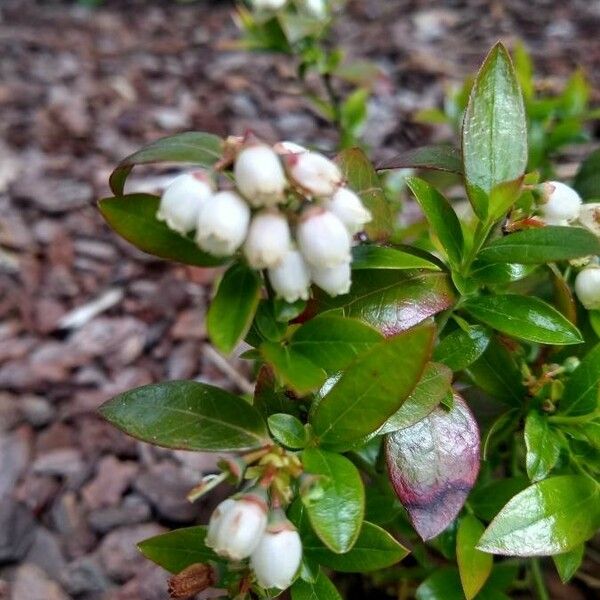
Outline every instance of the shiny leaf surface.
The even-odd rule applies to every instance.
[[[352,250],[352,270],[379,269],[390,269],[397,270],[416,269],[441,270],[438,265],[416,254],[406,251],[391,247],[371,245],[357,245]]]
[[[558,460],[560,453],[560,443],[559,439],[551,429],[546,418],[535,411],[531,411],[526,418],[524,434],[527,452],[526,457],[526,463],[527,473],[531,481],[535,482],[545,478],[555,466]]]
[[[458,329],[451,333],[443,339],[434,350],[434,359],[450,368],[454,372],[463,370],[473,363],[485,352],[490,340],[490,336],[487,330],[483,327],[475,325],[470,326],[466,329]]]
[[[283,413],[277,413],[268,417],[268,426],[274,438],[282,445],[293,449],[303,448],[306,444],[308,440],[308,435],[306,430],[301,421],[292,415]]]
[[[377,165],[377,170],[388,170],[404,168],[423,169],[440,170],[458,174],[462,174],[463,170],[462,157],[459,149],[448,146],[426,146],[403,152]]]

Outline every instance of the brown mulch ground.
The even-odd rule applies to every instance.
[[[214,271],[166,265],[136,251],[108,231],[93,203],[106,192],[109,171],[120,158],[157,137],[193,128],[227,135],[251,129],[271,140],[286,138],[334,149],[335,133],[307,107],[295,83],[293,67],[286,58],[222,51],[220,45],[236,36],[228,2],[108,1],[94,11],[67,1],[1,0],[0,11],[0,596],[17,600],[61,600],[65,598],[116,600],[160,600],[166,598],[164,572],[138,557],[134,543],[170,527],[192,524],[207,516],[207,505],[189,506],[184,494],[213,464],[213,457],[154,449],[125,437],[97,417],[94,411],[101,402],[131,387],[164,379],[197,378],[238,390],[248,387],[249,369],[237,359],[222,360],[207,344],[203,319]],[[541,74],[560,83],[578,64],[585,67],[596,88],[600,90],[600,1],[577,0],[567,3],[539,0],[438,2],[369,0],[352,2],[335,35],[353,56],[375,59],[385,74],[371,103],[367,141],[378,158],[430,141],[437,133],[410,121],[414,110],[440,103],[445,84],[472,73],[493,41],[523,38],[533,51]],[[150,179],[137,177],[138,187],[161,185],[161,173]],[[568,588],[570,600],[583,597],[576,588]],[[92,310],[87,316],[72,312],[82,307]]]

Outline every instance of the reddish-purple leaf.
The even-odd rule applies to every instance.
[[[449,410],[442,407],[436,408],[429,416],[412,426],[386,436],[386,457],[390,479],[397,495],[407,510],[416,531],[425,540],[435,537],[453,521],[461,509],[477,477],[480,461],[480,443],[478,426],[468,406],[460,396],[455,393],[453,407]]]

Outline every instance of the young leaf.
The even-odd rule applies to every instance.
[[[433,538],[445,529],[454,519],[462,507],[479,471],[479,433],[477,423],[463,399],[455,394],[453,409],[437,408],[427,417],[413,426],[388,435],[385,442],[386,459],[390,478],[397,495],[409,513],[414,528],[424,540]]]
[[[572,578],[579,568],[583,560],[585,549],[585,544],[580,544],[567,553],[560,554],[552,556],[556,568],[560,578],[563,583],[567,583]]]
[[[378,429],[389,417],[397,411],[414,388],[422,374],[431,351],[434,329],[431,325],[423,325],[396,336],[382,341],[351,364],[331,390],[317,405],[310,418],[314,433],[322,445],[347,448]]]
[[[342,600],[342,598],[334,585],[320,569],[314,582],[308,582],[300,578],[295,581],[291,588],[291,596],[292,600]]]
[[[230,353],[246,334],[252,322],[259,302],[262,283],[257,273],[242,263],[235,262],[225,273],[219,284],[216,294],[209,308],[206,319],[207,329],[211,340],[218,349],[225,353]]]
[[[503,45],[498,43],[490,52],[482,66],[473,85],[463,123],[462,142],[464,173],[468,188],[476,187],[489,194],[494,187],[501,183],[516,180],[524,174],[527,163],[527,125],[522,95],[509,55]],[[473,201],[473,208],[480,218],[485,219],[487,215],[487,207]]]
[[[497,554],[517,556],[532,556],[549,555],[568,552],[591,537],[600,526],[600,486],[589,478],[581,475],[564,475],[546,479],[529,487],[510,500],[491,523],[480,540],[478,547],[482,551]]]
[[[334,553],[344,553],[349,551],[357,540],[363,524],[365,497],[363,483],[356,467],[346,458],[338,454],[311,448],[302,452],[302,461],[306,473],[323,476],[323,494],[315,498],[306,497],[304,501],[311,525],[323,543]]]
[[[484,585],[492,570],[493,562],[493,557],[477,549],[476,545],[485,529],[482,523],[475,516],[467,515],[460,520],[457,534],[456,549],[457,560],[461,582],[467,600],[474,598]]]
[[[585,201],[596,200],[600,200],[600,147],[590,154],[582,163],[577,173],[573,184],[575,189]]]
[[[572,374],[567,382],[564,392],[559,404],[559,413],[572,416],[582,416],[596,411],[600,405],[600,344],[598,344],[591,350],[590,350],[577,368]]]
[[[435,349],[433,355],[434,359],[450,368],[453,371],[460,371],[465,369],[479,358],[485,351],[490,341],[490,335],[485,327],[474,325],[465,329],[458,329],[451,333],[442,340]]]
[[[581,343],[583,339],[577,328],[552,306],[537,298],[511,294],[491,296],[482,296],[467,300],[462,307],[474,317],[487,325],[516,338],[545,344],[564,345]]]
[[[462,157],[459,149],[448,146],[427,146],[406,151],[380,163],[377,166],[377,170],[389,170],[405,168],[439,170],[459,174],[463,173]]]
[[[440,270],[440,267],[435,263],[419,255],[392,247],[364,244],[353,247],[352,252],[353,257],[352,264],[352,270],[377,269],[391,269],[396,270],[417,269]]]
[[[277,413],[268,417],[268,426],[274,438],[281,444],[289,448],[297,449],[305,446],[308,440],[308,435],[306,430],[301,421],[292,415],[283,413]]]
[[[416,177],[407,177],[407,183],[422,209],[430,225],[432,232],[439,240],[451,264],[457,266],[461,263],[464,244],[463,235],[460,223],[451,205],[441,193],[425,181]]]
[[[536,411],[531,411],[526,418],[524,434],[527,451],[526,460],[527,473],[531,481],[535,482],[540,480],[546,478],[557,462],[560,454],[560,442],[549,426],[547,419],[541,415]]]
[[[158,257],[196,266],[218,266],[230,259],[214,257],[202,251],[191,238],[182,235],[172,230],[163,222],[156,218],[160,200],[157,196],[146,194],[132,194],[101,199],[98,204],[99,210],[110,227],[123,238],[139,249],[147,253]]]
[[[218,451],[233,451],[259,448],[269,441],[264,421],[256,410],[242,399],[216,387],[192,381],[172,381],[143,386],[124,393],[103,404],[99,410],[102,416],[117,427],[135,438],[163,447],[189,450]]]

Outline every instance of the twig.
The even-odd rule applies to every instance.
[[[61,318],[58,323],[58,328],[63,329],[76,329],[82,326],[99,314],[107,310],[117,304],[123,299],[124,293],[122,288],[111,288],[93,300],[70,311]]]

